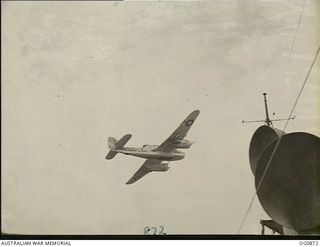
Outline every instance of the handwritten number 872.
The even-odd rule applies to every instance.
[[[151,227],[147,226],[144,228],[144,235],[166,235],[166,233],[164,231],[164,226],[160,225],[162,226],[159,226],[159,228],[155,227]]]

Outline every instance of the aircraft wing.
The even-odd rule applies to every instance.
[[[131,184],[135,182],[140,179],[147,174],[153,170],[148,169],[148,166],[157,165],[161,163],[161,160],[151,159],[147,159],[144,163],[139,169],[126,183],[127,184]]]
[[[196,110],[191,113],[188,116],[172,134],[154,151],[172,152],[176,147],[176,141],[184,139],[188,132],[191,127],[198,116],[200,112],[199,110]]]

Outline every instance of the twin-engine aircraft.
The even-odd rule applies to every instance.
[[[150,172],[155,171],[160,172],[164,172],[170,170],[168,165],[169,161],[174,161],[183,159],[185,156],[184,152],[178,151],[178,149],[186,149],[190,148],[193,143],[185,139],[184,139],[200,112],[199,110],[196,110],[191,113],[188,116],[172,134],[160,145],[145,145],[141,148],[129,147],[124,147],[129,140],[132,136],[131,134],[124,135],[118,142],[114,137],[109,137],[108,142],[110,150],[105,159],[110,159],[114,158],[117,153],[121,153],[147,159],[137,172],[128,180],[126,184],[131,184],[137,181]]]

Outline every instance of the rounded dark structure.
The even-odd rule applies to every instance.
[[[276,222],[284,227],[293,229],[303,234],[303,232],[314,232],[313,229],[319,229],[320,223],[320,181],[319,177],[320,159],[320,138],[314,135],[308,133],[298,132],[282,135],[281,140],[271,160],[270,158],[274,150],[281,135],[279,131],[267,126],[261,126],[254,134],[251,141],[249,154],[251,167],[255,176],[255,184],[259,200],[266,213]]]
[[[260,126],[255,132],[251,140],[249,150],[249,159],[251,167],[253,174],[255,174],[256,167],[260,157],[267,145],[272,141],[277,138],[281,135],[282,131],[279,130],[274,128],[271,128],[267,126]]]

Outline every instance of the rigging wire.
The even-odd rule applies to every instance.
[[[266,167],[257,187],[255,192],[251,200],[248,208],[246,212],[238,230],[237,234],[239,234],[247,218],[254,201],[260,187],[264,178],[269,167],[276,150],[278,147],[282,138],[284,132],[286,128],[294,110],[298,100],[300,96],[308,78],[311,70],[319,52],[319,48],[318,50],[312,64],[304,82],[298,94],[297,98],[291,111],[289,117],[286,121],[285,126],[272,153]],[[296,40],[296,39],[301,22],[304,11],[306,0],[304,0],[303,3],[295,32],[293,38],[290,49],[288,58],[287,59],[285,67],[285,73],[282,80],[284,80],[285,79],[287,74],[289,61],[292,55]]]
[[[282,82],[283,80],[284,82],[287,77],[288,71],[289,60],[290,62],[291,58],[295,45],[298,32],[301,22],[305,7],[306,1],[307,0],[304,0],[303,3],[301,10],[301,12],[297,23],[297,27],[296,27],[294,35],[292,41],[289,53],[289,56],[287,58],[284,71],[285,71],[282,78]]]
[[[290,112],[289,116],[286,120],[286,122],[282,132],[276,144],[265,168],[261,178],[256,188],[256,191],[250,202],[249,206],[241,223],[237,233],[239,234],[243,226],[251,208],[253,204],[255,198],[257,194],[265,176],[270,165],[273,157],[274,156],[283,136],[286,129],[290,120],[291,119],[296,106],[304,88],[317,58],[320,50],[320,46],[319,46],[315,56],[307,74],[298,94],[293,106]]]

